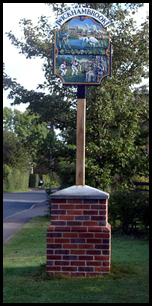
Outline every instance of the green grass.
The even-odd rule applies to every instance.
[[[149,294],[148,290],[149,286],[148,275],[148,254],[149,247],[147,241],[136,239],[132,237],[122,236],[112,236],[112,263],[110,275],[90,278],[69,278],[61,276],[53,277],[46,275],[46,230],[50,225],[50,218],[42,217],[35,217],[11,238],[8,242],[4,244],[3,253],[4,257],[3,264],[4,269],[3,294],[3,302],[6,303],[149,303]]]

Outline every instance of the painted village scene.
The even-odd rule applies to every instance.
[[[60,30],[55,31],[54,60],[54,74],[55,74],[62,78],[64,84],[76,83],[74,84],[81,83],[86,84],[91,83],[100,84],[101,80],[106,76],[110,75],[110,41],[109,32],[102,28],[101,24],[96,21],[90,17],[81,16],[75,18],[64,24]]]

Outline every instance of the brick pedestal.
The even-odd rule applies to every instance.
[[[54,274],[65,274],[71,276],[89,276],[102,275],[110,273],[111,247],[111,227],[108,221],[108,194],[88,186],[73,186],[55,193],[51,197],[51,225],[47,230],[47,273],[51,275]]]

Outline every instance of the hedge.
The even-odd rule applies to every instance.
[[[30,187],[34,188],[39,186],[38,185],[39,179],[43,180],[44,184],[44,187],[59,186],[59,179],[56,173],[48,174],[31,174],[30,175],[29,170],[21,170],[14,167],[11,167],[6,164],[3,164],[3,189],[6,190],[11,190],[28,189],[26,188]]]
[[[145,192],[139,192],[135,190],[127,191],[122,190],[121,188],[118,188],[111,192],[109,202],[109,222],[112,226],[112,228],[116,228],[121,227],[124,233],[128,234],[129,233],[135,233],[139,231],[147,230],[149,226],[149,196],[148,192],[144,193]]]
[[[53,173],[49,174],[30,174],[29,185],[29,187],[38,187],[38,183],[39,179],[43,181],[44,183],[44,187],[48,187],[55,186],[55,187],[59,186],[59,179],[56,173]]]
[[[4,164],[3,167],[3,189],[6,190],[12,190],[27,189],[29,186],[29,170],[21,170],[14,167],[9,167],[8,165]]]
[[[29,179],[29,187],[35,188],[33,187],[38,187],[39,175],[40,174],[30,174]]]

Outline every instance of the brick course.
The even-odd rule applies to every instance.
[[[51,199],[51,225],[47,230],[47,273],[51,275],[54,274],[63,274],[71,276],[89,276],[102,275],[110,273],[111,245],[111,227],[108,222],[108,200],[86,199]]]

